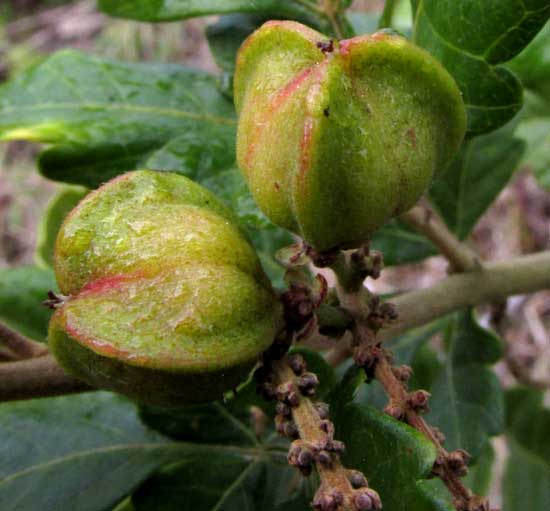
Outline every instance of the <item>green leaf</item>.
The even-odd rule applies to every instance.
[[[490,366],[499,360],[502,355],[502,347],[499,339],[479,326],[470,311],[457,314],[449,324],[446,339],[448,350],[446,362],[434,385],[430,405],[431,410],[427,417],[429,423],[439,428],[446,436],[445,447],[449,450],[462,448],[468,451],[474,458],[478,457],[488,442],[489,437],[501,433],[504,427],[504,407],[502,390],[499,381]]]
[[[239,14],[234,14],[223,16],[215,23],[208,26],[206,30],[206,35],[211,52],[218,66],[223,71],[231,73],[234,71],[237,52],[244,40],[268,18],[262,16]]]
[[[417,233],[401,222],[397,220],[393,220],[381,228],[374,234],[371,247],[383,253],[385,266],[391,266],[421,261],[427,257],[437,254],[438,252],[435,246],[425,237]]]
[[[465,239],[483,214],[502,190],[518,167],[525,145],[520,139],[514,136],[515,123],[511,123],[495,132],[467,141],[445,172],[435,181],[430,190],[430,197],[451,230],[461,239]]]
[[[521,166],[527,166],[532,170],[540,185],[545,188],[550,189],[550,117],[539,117],[541,118],[527,119],[519,123],[516,135],[524,141],[526,145],[525,155],[521,162]]]
[[[85,188],[79,187],[65,186],[57,194],[49,203],[41,219],[38,229],[38,237],[35,258],[39,266],[49,268],[53,268],[53,259],[55,242],[60,226],[67,215],[89,191]]]
[[[519,387],[508,392],[506,402],[506,409],[507,439],[510,452],[506,467],[503,484],[504,507],[503,511],[527,510],[532,511],[546,511],[550,506],[550,442],[548,442],[548,431],[550,431],[550,409],[543,405],[544,393],[536,389]]]
[[[526,149],[520,165],[529,167],[532,171],[537,179],[540,185],[546,188],[550,188],[550,88],[548,96],[544,97],[531,92],[527,92],[525,104],[518,117],[518,127],[515,133],[526,145]]]
[[[72,51],[63,51],[54,55],[37,67],[0,88],[0,140],[22,139],[53,144],[53,147],[42,153],[39,164],[44,175],[52,179],[78,184],[94,188],[119,173],[137,168],[153,153],[177,136],[190,133],[193,138],[210,142],[214,140],[234,153],[235,123],[233,105],[219,94],[215,78],[203,72],[193,71],[177,65],[143,63],[139,64],[123,63],[91,56]]]
[[[468,468],[468,474],[464,479],[464,483],[474,494],[486,496],[489,494],[493,473],[493,467],[495,460],[495,452],[491,444],[487,443],[475,463],[471,464]]]
[[[219,401],[208,404],[175,408],[163,408],[143,405],[140,409],[140,417],[148,426],[166,435],[179,440],[196,443],[245,444],[255,444],[257,441],[252,431],[250,422],[251,418],[250,411],[243,409],[232,410]]]
[[[510,71],[499,65],[509,60],[520,52],[535,36],[544,25],[550,15],[550,3],[546,0],[487,0],[476,2],[469,0],[412,0],[415,11],[414,42],[425,48],[442,62],[455,79],[463,94],[468,113],[468,132],[473,135],[489,132],[505,124],[520,110],[522,102],[522,88],[520,82]]]
[[[255,13],[274,18],[280,17],[293,18],[303,17],[310,14],[310,10],[304,6],[305,2],[298,0],[171,0],[119,0],[115,2],[111,0],[98,0],[99,8],[110,15],[144,21],[168,21],[208,15],[238,13]]]
[[[112,508],[131,490],[160,466],[191,453],[201,453],[214,459],[227,452],[240,453],[239,447],[198,445],[170,441],[144,427],[138,419],[134,406],[128,401],[108,393],[98,392],[91,394],[2,404],[0,408],[0,434],[3,440],[0,446],[0,508],[4,511],[47,509],[51,511],[82,510],[99,510]],[[245,450],[250,457],[258,456],[255,451]]]
[[[42,342],[46,340],[48,324],[52,311],[43,306],[42,302],[47,298],[47,292],[51,290],[55,291],[57,286],[52,270],[29,266],[0,270],[0,321],[24,335],[38,341]]]
[[[515,58],[508,62],[507,66],[519,76],[524,86],[548,97],[550,96],[550,23],[547,23],[528,46],[518,55]]]
[[[435,446],[420,433],[408,426],[366,405],[349,404],[341,408],[335,420],[336,437],[346,443],[346,451],[343,457],[344,466],[360,470],[367,476],[370,486],[379,492],[385,509],[393,511],[453,511],[452,507],[446,498],[427,485],[425,480],[430,474],[436,455]]]
[[[190,456],[183,461],[164,468],[142,485],[131,497],[132,509],[136,511],[190,511],[235,510],[239,509],[269,511],[302,511],[309,508],[313,490],[310,483],[287,465],[285,456],[281,455],[278,459],[254,459],[240,455],[227,453],[208,458],[200,455]]]

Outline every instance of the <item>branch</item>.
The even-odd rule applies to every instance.
[[[442,443],[445,439],[438,430],[430,426],[419,414],[427,410],[428,393],[424,391],[408,392],[405,382],[411,374],[410,369],[405,366],[398,368],[393,368],[384,354],[376,363],[374,373],[376,378],[382,385],[390,400],[384,411],[398,420],[402,420],[420,432],[436,446],[437,456],[432,473],[440,478],[446,486],[453,497],[453,506],[460,511],[488,511],[488,504],[486,499],[472,494],[470,490],[462,483],[461,478],[467,474],[467,467],[470,457],[464,450],[458,450],[449,452],[443,448]]]
[[[438,217],[431,207],[427,206],[416,206],[401,216],[400,218],[435,244],[441,253],[451,263],[451,269],[455,272],[466,272],[475,270],[480,268],[481,264],[480,260],[476,254],[456,237],[448,228],[444,222]]]
[[[10,329],[4,324],[0,323],[0,346],[6,349],[1,352],[11,352],[13,355],[12,359],[27,359],[45,355],[48,351],[47,347],[43,344],[31,340]]]
[[[293,439],[288,455],[288,462],[299,469],[303,475],[308,476],[314,464],[320,479],[320,485],[311,505],[318,511],[371,511],[380,510],[382,506],[378,493],[369,488],[366,478],[361,472],[347,469],[341,463],[340,454],[344,449],[344,444],[334,439],[334,425],[328,418],[328,406],[323,403],[313,403],[308,396],[312,396],[318,383],[317,377],[312,373],[306,372],[306,363],[301,355],[295,354],[279,360],[269,360],[269,356],[263,360],[265,365],[256,373],[261,392],[267,399],[277,399],[275,422],[279,433]]]
[[[97,390],[66,374],[51,355],[48,355],[21,361],[0,363],[0,402],[35,398],[40,397],[48,397]]]
[[[472,494],[468,488],[462,483],[461,478],[467,474],[467,464],[470,457],[464,450],[457,450],[449,453],[441,446],[444,438],[436,428],[432,428],[420,415],[428,410],[429,393],[422,390],[409,392],[406,383],[412,374],[409,366],[391,367],[391,354],[382,348],[378,333],[385,324],[394,322],[396,318],[395,304],[382,303],[375,297],[369,296],[366,300],[362,288],[352,284],[353,276],[361,277],[354,269],[359,258],[366,260],[370,257],[368,251],[360,249],[354,253],[356,264],[352,256],[348,262],[337,259],[332,267],[337,277],[337,291],[341,306],[347,310],[353,318],[352,333],[353,358],[356,364],[364,369],[369,381],[374,377],[380,382],[389,398],[389,402],[384,411],[396,419],[404,421],[420,432],[433,443],[437,451],[437,456],[431,474],[438,476],[447,487],[453,498],[453,504],[458,511],[489,511],[489,505],[487,499]]]
[[[398,321],[390,327],[382,329],[378,335],[378,340],[385,341],[413,328],[426,324],[436,319],[469,306],[476,306],[484,303],[501,301],[510,296],[530,293],[550,288],[550,251],[546,251],[499,262],[487,263],[480,271],[469,273],[453,275],[428,288],[404,293],[392,299],[399,316]],[[351,353],[349,346],[339,345],[328,356],[329,363],[335,364],[348,358]]]

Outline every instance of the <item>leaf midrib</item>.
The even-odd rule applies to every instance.
[[[61,464],[73,461],[83,457],[116,452],[130,451],[138,449],[143,450],[175,451],[196,450],[213,451],[217,453],[237,454],[243,456],[257,459],[280,453],[260,447],[246,447],[228,446],[216,444],[201,444],[185,442],[178,442],[160,443],[152,442],[150,443],[144,443],[117,445],[113,445],[106,447],[91,449],[69,454],[43,463],[39,463],[13,473],[6,476],[0,480],[0,486],[7,484],[18,478]]]
[[[232,118],[212,115],[211,114],[191,112],[176,109],[150,106],[136,105],[125,103],[114,103],[84,102],[80,103],[70,102],[64,102],[62,103],[47,103],[16,106],[0,109],[0,115],[12,113],[19,113],[27,111],[39,111],[61,109],[72,109],[76,110],[91,109],[126,111],[133,113],[143,113],[156,114],[169,117],[190,119],[215,123],[225,125],[236,125],[236,120]]]

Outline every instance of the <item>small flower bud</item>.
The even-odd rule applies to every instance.
[[[329,420],[322,420],[319,424],[319,428],[326,433],[329,438],[332,438],[334,434],[335,430],[333,423]]]
[[[293,391],[291,392],[290,392],[286,400],[287,404],[293,408],[297,407],[300,403],[300,393],[297,391]]]
[[[366,478],[363,473],[357,470],[348,470],[348,478],[352,487],[356,489],[368,487],[368,482]]]
[[[373,511],[382,509],[382,503],[380,498],[377,492],[369,488],[358,490],[354,500],[357,511]]]
[[[418,413],[425,413],[429,411],[428,403],[430,395],[427,391],[422,390],[418,390],[409,394],[407,398],[407,403]]]
[[[411,366],[403,365],[401,366],[392,368],[392,371],[396,378],[402,382],[405,383],[410,379],[413,373]]]
[[[471,460],[471,456],[465,451],[460,449],[448,453],[447,457],[447,461],[449,468],[451,468],[457,476],[461,477],[465,476],[468,472],[467,466],[470,460]]]
[[[331,440],[327,443],[326,450],[333,452],[337,454],[342,454],[345,450],[345,445],[343,442],[336,440]]]
[[[296,353],[289,356],[288,359],[288,364],[291,369],[295,375],[299,376],[307,369],[307,365],[305,360],[302,355]]]
[[[364,493],[360,493],[355,496],[354,501],[355,509],[358,511],[369,511],[373,509],[373,503],[369,495]]]
[[[325,466],[329,466],[332,465],[332,458],[331,454],[327,451],[326,450],[322,450],[317,453],[316,457],[316,461]]]
[[[315,394],[315,391],[319,384],[318,376],[310,372],[303,373],[298,379],[297,382],[298,387],[303,395],[307,396],[311,396]]]
[[[329,405],[326,403],[322,402],[318,402],[314,404],[314,408],[315,408],[320,418],[320,419],[324,420],[329,418]]]
[[[291,416],[291,408],[286,404],[282,402],[277,402],[275,409],[276,414],[281,415],[284,417],[288,417]]]
[[[299,437],[299,432],[297,427],[294,421],[286,421],[283,426],[283,430],[284,436],[294,439]]]

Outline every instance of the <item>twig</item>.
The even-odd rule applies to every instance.
[[[380,18],[378,25],[378,29],[388,28],[392,28],[392,23],[393,17],[397,4],[397,0],[385,0],[383,12]]]
[[[428,392],[420,390],[409,393],[406,383],[412,374],[411,368],[404,366],[396,368],[391,366],[389,353],[382,349],[377,334],[385,323],[396,320],[395,305],[382,304],[376,299],[371,297],[368,302],[361,297],[361,290],[358,285],[362,276],[354,267],[352,256],[347,264],[337,259],[338,264],[332,266],[338,279],[337,290],[341,306],[347,310],[354,319],[353,334],[353,357],[356,363],[365,370],[368,381],[374,377],[381,383],[390,400],[384,411],[396,419],[404,421],[422,433],[437,448],[437,457],[431,472],[442,480],[452,495],[454,505],[458,511],[489,511],[489,504],[485,498],[473,495],[460,480],[467,472],[467,464],[470,458],[464,450],[457,450],[449,453],[441,446],[444,438],[438,430],[428,425],[420,415],[428,409]],[[370,254],[362,248],[357,251],[355,261],[368,260]],[[359,280],[356,284],[351,283],[353,276]],[[550,265],[547,264],[548,277],[550,281]],[[421,303],[421,307],[426,307],[426,303]]]
[[[51,355],[48,355],[21,361],[0,363],[0,402],[62,395],[97,390],[66,374]]]
[[[381,509],[381,501],[377,492],[369,488],[366,478],[361,472],[347,469],[341,464],[340,455],[344,448],[344,444],[334,439],[334,425],[328,418],[328,406],[323,403],[313,403],[308,396],[312,396],[318,383],[317,377],[312,373],[306,372],[305,362],[302,356],[295,354],[276,361],[264,360],[264,365],[259,372],[260,390],[265,397],[277,399],[277,415],[275,419],[278,432],[294,440],[289,448],[288,459],[289,463],[297,468],[306,476],[310,474],[314,464],[321,482],[312,504],[318,511],[365,511]]]
[[[428,288],[408,292],[391,299],[399,314],[399,320],[387,328],[383,328],[378,335],[378,340],[385,341],[413,328],[423,325],[457,310],[490,302],[499,302],[510,296],[530,293],[550,288],[550,250],[499,262],[487,263],[480,272],[452,275]],[[330,363],[334,364],[349,357],[351,353],[349,346],[340,344],[328,356]]]
[[[434,243],[444,257],[450,262],[452,271],[459,272],[464,272],[476,270],[481,268],[481,262],[478,256],[455,236],[448,228],[444,222],[438,217],[431,207],[426,206],[416,206],[401,216],[400,218]]]
[[[340,0],[324,0],[322,10],[325,16],[331,24],[335,36],[339,39],[343,39],[344,33],[342,27],[338,18],[339,14],[340,6]]]
[[[382,385],[389,398],[390,402],[385,411],[399,420],[403,420],[414,428],[419,431],[434,444],[437,450],[437,456],[433,471],[446,485],[453,497],[453,503],[458,511],[484,511],[489,509],[486,499],[473,495],[463,483],[460,478],[467,474],[467,464],[469,460],[469,456],[465,451],[457,450],[450,453],[443,448],[441,444],[444,439],[441,434],[426,423],[426,422],[418,413],[427,409],[427,402],[429,395],[424,391],[408,392],[404,382],[396,376],[396,372],[389,362],[386,356],[382,356],[377,362],[374,371],[375,377]]]
[[[47,347],[43,344],[31,340],[10,329],[4,324],[0,323],[0,345],[8,349],[15,357],[15,359],[27,359],[45,355],[48,351]]]

